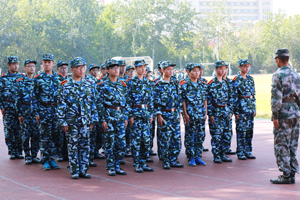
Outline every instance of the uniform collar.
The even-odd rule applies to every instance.
[[[281,70],[286,69],[290,69],[290,66],[284,66],[280,68],[280,70],[283,69]]]

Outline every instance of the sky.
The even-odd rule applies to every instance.
[[[275,13],[278,12],[279,9],[281,9],[285,10],[286,14],[290,15],[291,16],[295,15],[300,14],[300,8],[299,10],[300,2],[299,0],[273,0],[273,9]]]

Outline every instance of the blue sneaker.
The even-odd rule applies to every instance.
[[[189,162],[189,165],[194,167],[195,165],[196,167],[195,159],[193,158],[191,158]]]
[[[50,160],[50,162],[49,163],[52,169],[59,169],[61,168],[57,165],[55,160]]]
[[[196,157],[196,161],[195,159],[197,165],[201,165],[206,166],[206,163],[204,161],[203,162],[199,156],[197,159]]]
[[[49,161],[46,161],[43,165],[43,170],[45,171],[46,170],[50,170],[51,168],[49,164]]]

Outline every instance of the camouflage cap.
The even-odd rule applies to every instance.
[[[144,59],[138,59],[140,60],[136,60],[134,63],[135,68],[136,67],[145,65],[149,65],[147,64],[146,63]]]
[[[186,70],[190,72],[191,70],[198,67],[200,70],[200,68],[199,64],[195,63],[188,63],[186,66]]]
[[[74,58],[74,59],[70,61],[71,68],[82,65],[86,65],[85,59],[84,59],[80,57],[78,57]]]
[[[275,53],[275,58],[274,56],[275,59],[280,56],[287,56],[285,57],[289,56],[289,50],[287,49],[277,49]]]
[[[101,64],[100,69],[101,70],[105,69],[105,64]]]
[[[195,63],[195,65],[201,69],[205,68],[204,67],[201,63]]]
[[[8,59],[8,63],[14,63],[19,62],[19,60],[17,56],[10,56],[6,59]]]
[[[126,66],[126,61],[124,60],[118,60],[118,64],[121,66]]]
[[[43,60],[50,60],[54,61],[54,56],[50,54],[47,53],[43,55]]]
[[[217,61],[215,64],[215,68],[221,67],[222,66],[226,66],[227,67],[225,62],[223,61]]]
[[[240,66],[248,64],[250,64],[248,59],[243,59],[239,61],[238,60],[239,66]]]
[[[160,61],[157,65],[159,70],[160,68],[161,70],[161,63],[164,61]]]
[[[147,72],[153,72],[149,69],[151,68],[147,66],[146,69]]]
[[[165,61],[161,63],[161,68],[164,69],[171,66],[173,67],[177,65],[175,64],[170,61]]]
[[[129,69],[134,69],[134,67],[135,66],[130,65],[126,66],[126,71],[131,70]]]
[[[30,63],[34,63],[36,66],[37,62],[34,60],[30,59],[26,59],[24,63],[24,67],[25,66]]]
[[[105,67],[107,68],[111,66],[119,66],[118,61],[113,59],[109,59],[105,61]]]
[[[60,61],[56,64],[57,68],[62,67],[60,66],[67,65],[68,67],[69,64],[65,61],[61,60],[63,61]]]
[[[89,71],[94,68],[98,68],[99,70],[100,66],[96,64],[91,64],[89,67]]]

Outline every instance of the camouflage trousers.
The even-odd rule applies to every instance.
[[[135,118],[131,133],[131,141],[132,155],[134,163],[134,167],[139,166],[141,167],[145,165],[146,161],[146,160],[149,156],[150,146],[150,136],[149,123],[144,119],[139,119]]]
[[[131,135],[132,129],[131,125],[128,123],[128,127],[127,125],[125,133],[126,135],[126,150],[129,150],[130,148]]]
[[[73,174],[80,173],[85,174],[89,168],[89,161],[90,145],[89,136],[90,134],[88,125],[82,125],[68,124],[68,130],[67,134],[68,140],[68,149],[69,159],[70,173]]]
[[[237,144],[237,155],[243,155],[246,153],[252,153],[252,145],[254,121],[254,114],[250,113],[248,114],[239,114],[239,120],[236,120],[236,124]]]
[[[162,140],[160,132],[159,125],[157,120],[157,116],[155,119],[157,127],[156,125],[156,129],[157,143],[157,153],[160,160],[162,159],[162,155],[161,157],[162,153],[161,148]]]
[[[231,136],[231,132],[229,128],[230,124],[230,118],[228,117],[214,117],[214,124],[211,124],[210,119],[209,122],[210,132],[211,136],[211,140],[212,152],[214,156],[214,158],[223,156],[225,152],[224,151],[224,141],[229,141],[229,140]]]
[[[98,151],[102,148],[105,149],[104,133],[103,129],[100,123],[99,122],[96,126],[95,124],[96,128],[96,140],[95,149],[94,153],[100,152]]]
[[[193,158],[195,159],[201,156],[203,151],[203,147],[202,145],[204,141],[205,135],[205,120],[203,119],[204,120],[190,121],[188,125],[185,124],[185,142],[184,142],[186,150],[185,152],[187,156],[188,159]]]
[[[37,122],[34,116],[23,116],[23,124],[21,124],[22,136],[22,144],[25,155],[25,160],[30,160],[36,157],[38,153],[39,149],[40,136],[39,129]]]
[[[155,117],[153,121],[150,125],[150,150],[152,150],[154,142],[153,144],[154,141],[155,133],[155,127],[156,129],[155,122]]]
[[[158,138],[160,148],[161,158],[163,161],[163,165],[167,164],[171,164],[171,163],[176,161],[181,150],[181,139],[180,126],[180,122],[178,118],[170,118],[163,116],[163,118],[165,122],[162,127],[158,126],[158,134],[160,134],[159,139]]]
[[[8,148],[8,153],[9,155],[22,154],[22,137],[21,129],[17,113],[12,110],[5,109],[5,117],[3,118],[4,126],[5,142]]]
[[[284,119],[286,120],[279,119],[279,130],[274,129],[273,127],[274,139],[274,148],[276,160],[280,171],[287,173],[285,174],[289,174],[292,172],[290,171],[299,172],[299,167],[297,157],[297,152],[299,135],[300,123],[299,125],[300,119],[298,118],[294,118],[292,119]]]
[[[229,151],[231,146],[232,136],[233,136],[232,127],[232,119],[230,119],[229,126],[230,136],[225,138],[224,137],[223,144],[223,150],[225,153]]]
[[[89,160],[92,161],[94,160],[94,156],[97,150],[96,148],[97,136],[98,130],[97,132],[98,126],[96,125],[95,124],[93,128],[90,132],[90,153]]]
[[[59,153],[59,149],[61,145],[60,142],[60,131],[61,127],[58,127],[58,121],[54,117],[48,120],[44,119],[43,121],[44,122],[40,124],[40,145],[41,159],[43,164],[45,161],[49,161],[49,159],[53,160],[57,157]]]
[[[104,132],[105,144],[105,153],[107,165],[106,164],[106,169],[112,169],[119,168],[120,166],[120,161],[124,158],[126,145],[125,134],[125,123],[122,119],[122,121],[108,121],[107,123],[108,127],[106,132]]]
[[[60,143],[58,157],[65,158],[69,157],[68,156],[68,153],[67,140],[65,132],[60,128],[60,132],[59,139],[60,137],[59,145]]]

